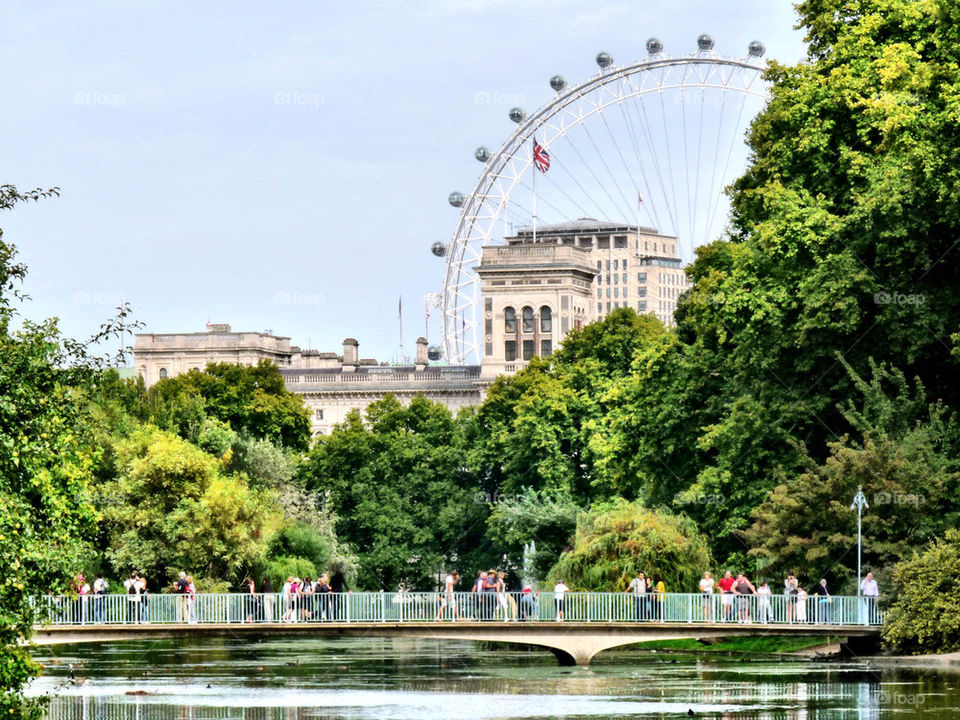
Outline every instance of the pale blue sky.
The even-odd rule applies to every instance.
[[[0,29],[3,56],[0,181],[26,188],[59,185],[62,197],[0,215],[0,225],[30,268],[28,317],[60,316],[65,332],[81,337],[94,331],[122,296],[151,332],[201,331],[208,319],[246,330],[271,329],[305,347],[335,351],[346,335],[358,338],[362,356],[386,359],[398,345],[397,296],[403,295],[406,346],[423,332],[423,294],[441,289],[443,264],[428,252],[431,242],[450,239],[458,214],[445,200],[451,190],[469,191],[482,168],[471,156],[479,143],[495,149],[514,128],[505,115],[515,99],[530,112],[553,96],[546,80],[558,72],[574,83],[595,73],[594,55],[605,49],[621,64],[643,57],[645,39],[656,34],[670,54],[690,53],[700,32],[712,33],[719,54],[741,57],[750,39],[765,41],[768,57],[793,63],[805,52],[792,7],[786,0],[668,0],[621,2],[453,0],[448,2],[282,3],[15,2],[6,4]],[[438,324],[429,340],[440,343]]]

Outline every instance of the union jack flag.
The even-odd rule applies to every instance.
[[[534,164],[541,173],[546,173],[550,166],[550,157],[548,153],[534,138],[533,141],[533,156]]]

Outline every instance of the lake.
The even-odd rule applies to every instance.
[[[262,639],[241,638],[53,646],[37,648],[35,657],[46,665],[45,675],[31,687],[31,694],[56,693],[49,712],[52,720],[191,720],[195,719],[282,720],[295,718],[408,720],[544,718],[589,719],[671,717],[808,719],[909,717],[960,718],[960,675],[925,670],[877,669],[866,660],[836,661],[779,660],[771,657],[697,655],[629,649],[600,653],[589,669],[559,667],[549,651],[464,642],[403,639]]]

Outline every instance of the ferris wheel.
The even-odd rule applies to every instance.
[[[474,268],[480,262],[482,246],[494,245],[532,225],[565,222],[585,218],[643,226],[677,238],[683,262],[691,262],[695,248],[722,235],[730,211],[723,190],[742,172],[748,158],[743,135],[767,98],[763,43],[750,42],[746,56],[737,59],[717,55],[710,35],[700,35],[695,53],[681,56],[665,55],[662,43],[654,37],[646,42],[646,58],[619,68],[607,52],[597,54],[598,73],[577,85],[569,85],[560,74],[549,78],[554,97],[531,115],[516,106],[507,115],[517,126],[496,152],[480,145],[473,155],[483,166],[482,173],[470,193],[452,192],[447,201],[461,213],[450,243],[433,243],[432,253],[446,260],[442,297],[443,353],[450,363],[478,362],[481,343],[480,284]],[[549,155],[548,171],[534,152],[535,143]]]

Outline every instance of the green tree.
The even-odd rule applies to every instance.
[[[512,569],[530,571],[533,580],[542,580],[556,563],[575,531],[577,518],[583,508],[569,495],[541,493],[528,489],[516,495],[492,498],[492,511],[488,523],[488,536],[500,548],[506,550]],[[532,557],[526,557],[530,567],[523,567],[525,548],[533,552]]]
[[[187,373],[159,381],[147,393],[144,404],[145,416],[162,428],[172,430],[188,440],[196,441],[206,415],[229,424],[234,431],[260,439],[270,439],[285,447],[298,450],[307,450],[310,438],[309,415],[299,396],[287,390],[278,368],[274,363],[263,360],[254,366],[224,363],[210,363],[205,370],[192,370]]]
[[[863,514],[863,557],[882,583],[888,583],[893,565],[910,555],[911,551],[942,535],[960,519],[960,470],[955,454],[958,430],[952,416],[938,403],[929,404],[919,380],[911,387],[901,373],[874,365],[870,382],[851,372],[854,384],[864,396],[858,404],[851,401],[844,415],[859,431],[860,439],[856,442],[846,436],[831,445],[831,455],[821,464],[808,457],[806,470],[793,476],[780,475],[778,484],[753,513],[753,524],[742,534],[752,547],[750,554],[763,559],[772,569],[819,577],[829,573],[837,586],[845,580],[851,592],[855,592],[856,513],[850,506],[853,496],[861,487],[870,505]]]
[[[960,596],[956,588],[956,578],[960,576],[960,531],[950,528],[943,537],[931,543],[920,553],[898,564],[893,576],[895,601],[890,609],[882,630],[884,643],[887,648],[903,654],[944,653],[960,650]]]
[[[662,577],[668,590],[674,592],[693,592],[702,573],[712,567],[709,546],[689,518],[618,499],[598,506],[580,517],[571,550],[564,553],[550,572],[551,579],[563,579],[572,589],[607,592],[625,590],[637,572]]]
[[[648,346],[661,342],[666,330],[653,316],[639,316],[632,310],[623,307],[610,313],[602,320],[570,333],[550,360],[535,360],[515,376],[499,378],[491,387],[480,410],[465,419],[467,436],[471,443],[470,463],[482,479],[484,490],[493,494],[514,495],[528,489],[583,498],[585,503],[608,497],[622,489],[603,471],[608,453],[605,418],[621,399],[610,390],[629,373],[635,356]]]
[[[0,468],[0,622],[0,714],[5,718],[40,718],[43,700],[22,698],[22,690],[40,670],[21,643],[30,638],[34,622],[41,619],[29,603],[30,597],[49,591],[65,593],[86,549],[82,538],[91,536],[96,512],[89,501],[88,484],[96,457],[85,433],[89,419],[75,397],[76,388],[93,386],[99,373],[97,361],[89,355],[88,348],[103,339],[117,336],[118,326],[109,322],[87,344],[62,337],[54,320],[36,324],[20,316],[17,303],[26,268],[17,262],[15,247],[3,241],[0,233]],[[20,193],[11,185],[0,186],[0,209],[7,209],[24,200],[36,200],[57,191]]]
[[[123,575],[132,568],[142,572],[154,587],[161,587],[180,570],[187,570],[208,580],[233,580],[262,560],[269,532],[279,519],[270,508],[270,492],[251,490],[243,475],[224,476],[217,459],[173,434],[146,425],[116,444],[117,477],[96,488],[108,544],[106,555],[117,574]]]
[[[447,408],[418,396],[405,407],[390,395],[368,406],[365,419],[353,412],[327,436],[319,439],[302,470],[309,489],[328,495],[330,504],[337,511],[336,534],[356,552],[359,560],[359,583],[366,588],[395,589],[399,586],[418,589],[435,587],[437,574],[446,567],[492,562],[484,534],[488,513],[487,504],[478,500],[475,483],[466,466],[462,435]]]

